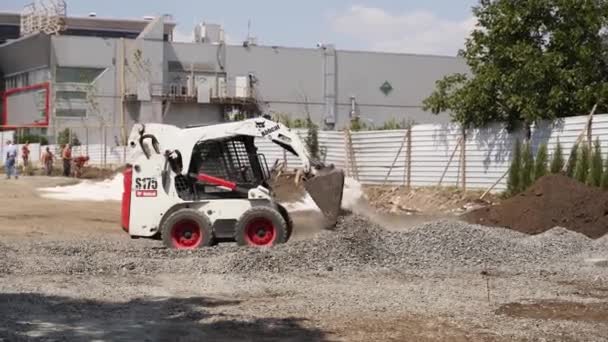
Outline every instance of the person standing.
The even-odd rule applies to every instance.
[[[52,174],[54,156],[50,150],[51,149],[47,146],[41,157],[41,161],[43,165],[46,175],[49,176]]]
[[[10,179],[11,175],[15,175],[15,179],[18,179],[17,161],[17,147],[9,140],[7,144],[5,164],[5,170],[7,179]]]
[[[23,166],[24,168],[28,166],[29,162],[29,156],[30,152],[29,145],[29,141],[25,141],[27,142],[22,146],[22,154]]]
[[[66,144],[62,152],[63,168],[63,172],[65,177],[70,177],[71,173],[71,167],[72,151],[70,145],[71,144]]]

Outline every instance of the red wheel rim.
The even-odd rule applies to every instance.
[[[245,231],[245,238],[248,244],[254,246],[271,246],[276,239],[276,230],[271,220],[264,218],[258,218],[250,221],[247,225]]]
[[[175,247],[179,249],[194,249],[198,247],[201,243],[203,238],[202,230],[198,223],[193,220],[183,220],[178,222],[172,227],[171,232],[171,236],[172,242]]]

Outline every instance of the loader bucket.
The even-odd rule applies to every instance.
[[[328,221],[329,227],[334,227],[341,212],[341,205],[343,196],[344,182],[345,176],[343,170],[332,168],[325,168],[318,171],[315,176],[307,180],[304,184],[305,189],[325,216]]]

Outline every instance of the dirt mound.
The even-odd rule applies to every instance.
[[[526,191],[505,201],[498,205],[484,208],[462,215],[467,222],[508,228],[532,235],[539,234],[557,226],[560,226],[596,239],[608,233],[608,193],[600,189],[587,186],[577,181],[562,175],[549,175],[540,179]]]
[[[379,212],[397,214],[413,214],[417,213],[434,214],[452,213],[489,205],[497,200],[491,196],[487,196],[485,201],[479,200],[482,193],[473,191],[464,192],[460,189],[453,187],[425,187],[409,189],[402,187],[380,186],[366,186],[364,189],[365,195],[371,205]]]

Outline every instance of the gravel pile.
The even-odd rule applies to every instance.
[[[47,274],[104,274],[213,273],[246,273],[269,272],[278,273],[312,271],[349,271],[367,268],[409,270],[447,270],[455,268],[476,268],[510,266],[521,268],[543,267],[589,251],[597,250],[606,246],[608,237],[593,241],[585,236],[562,228],[555,228],[539,235],[533,236],[506,229],[484,227],[457,221],[437,221],[421,225],[407,232],[389,232],[360,216],[352,215],[341,219],[335,230],[322,232],[313,239],[293,242],[270,249],[241,248],[229,245],[189,252],[179,252],[162,248],[160,241],[142,240],[100,240],[72,243],[65,241],[35,243],[7,246],[0,243],[0,273]]]

